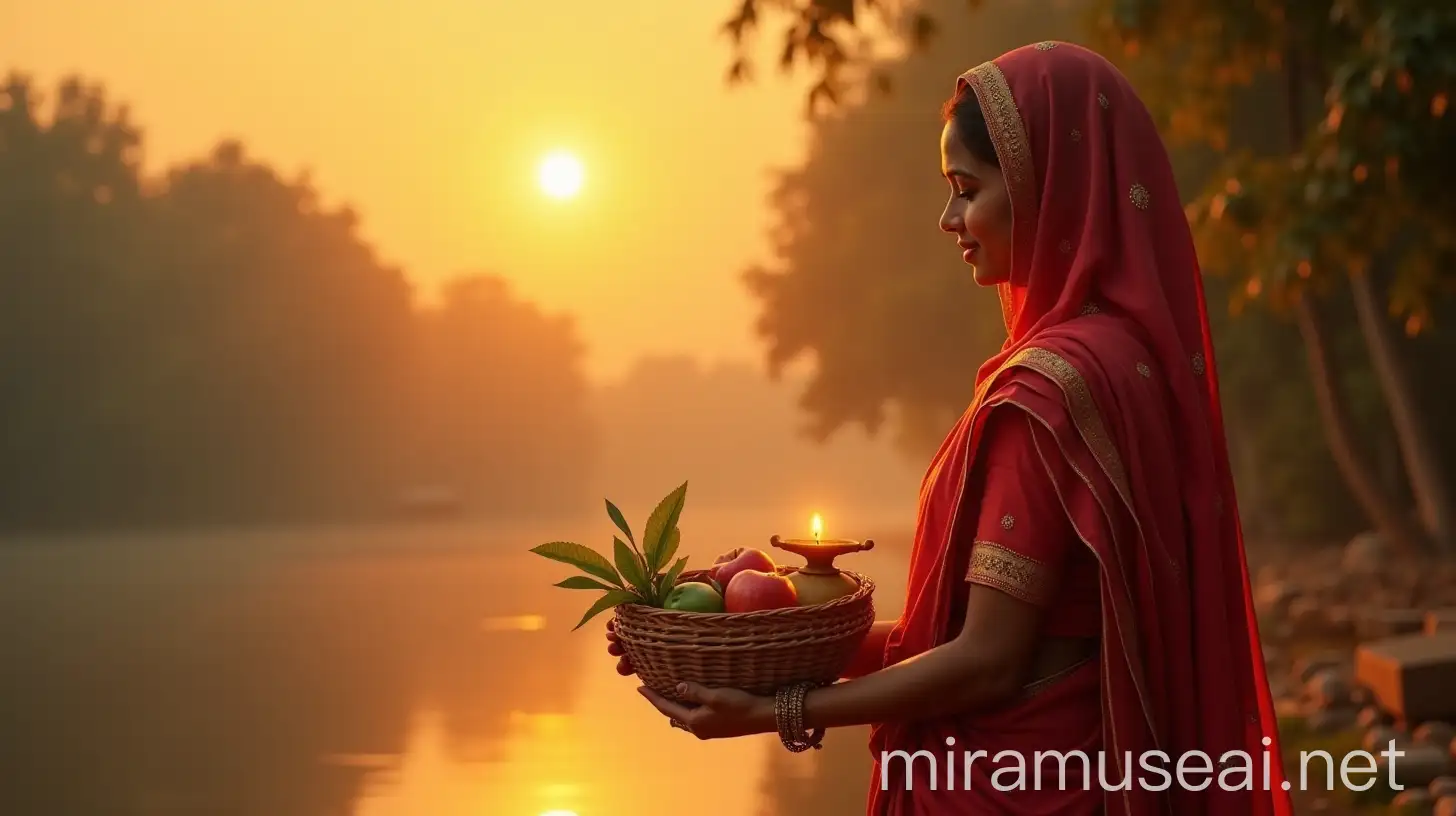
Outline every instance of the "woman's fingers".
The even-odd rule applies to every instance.
[[[609,654],[619,658],[616,669],[621,676],[629,676],[636,673],[630,662],[625,656],[625,651],[615,630],[615,620],[608,620],[606,624],[607,633],[606,637],[609,643],[607,650]]]

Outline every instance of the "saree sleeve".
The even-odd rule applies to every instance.
[[[1039,607],[1049,606],[1079,540],[1060,500],[1042,454],[1057,443],[1025,412],[1012,406],[994,407],[986,421],[974,471],[974,482],[980,489],[966,498],[980,504],[973,510],[976,521],[966,581],[990,587]]]

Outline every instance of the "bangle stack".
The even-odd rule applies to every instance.
[[[795,753],[822,748],[822,741],[825,731],[821,728],[808,733],[804,727],[804,702],[807,692],[817,684],[805,682],[779,689],[775,696],[775,718],[781,741],[787,750]]]

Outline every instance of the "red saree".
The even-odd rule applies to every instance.
[[[1051,537],[1018,534],[1009,505],[1031,515],[1026,526],[1054,530],[1061,517],[1095,563],[1101,651],[1097,659],[1002,707],[947,721],[884,724],[874,729],[870,746],[876,761],[869,808],[871,815],[1096,813],[1255,816],[1291,813],[1252,602],[1226,446],[1200,271],[1169,161],[1150,116],[1122,74],[1092,51],[1065,43],[1044,43],[1015,50],[962,75],[980,100],[1011,197],[1014,227],[1011,281],[998,288],[1009,337],[1001,352],[982,366],[973,403],[948,435],[923,480],[905,612],[885,647],[887,665],[930,649],[954,636],[966,579],[987,583],[1045,604],[1032,590],[1065,576],[1067,556]],[[1057,759],[1037,790],[1033,777],[1001,776],[1006,792],[992,784],[998,751],[1014,751],[1033,770],[1037,751],[1086,751],[1091,772],[1059,779]],[[962,750],[989,752],[988,758],[962,781]],[[936,780],[927,763],[902,761],[919,750],[939,759]]]

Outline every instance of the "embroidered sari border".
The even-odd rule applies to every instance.
[[[987,61],[965,73],[963,78],[977,95],[987,121],[988,130],[1002,166],[1013,205],[1013,218],[1029,227],[1035,225],[1038,205],[1030,143],[1020,111],[1005,75],[995,63]]]
[[[994,148],[1003,171],[1012,205],[1013,256],[1017,247],[1029,248],[1037,224],[1039,203],[1030,143],[1022,117],[1009,83],[1001,69],[993,62],[987,61],[968,71],[961,77],[972,89],[980,103]],[[1012,333],[1013,301],[1010,285],[1003,283],[997,287],[1004,322],[1007,332]]]
[[[1046,565],[1042,562],[991,541],[978,540],[973,543],[969,567],[966,580],[1002,591],[1020,600],[1039,606],[1044,605],[1050,598],[1053,577]]]
[[[1055,382],[1063,391],[1071,408],[1074,422],[1097,461],[1111,481],[1129,510],[1134,510],[1128,476],[1120,455],[1106,428],[1086,381],[1071,363],[1056,353],[1039,347],[1029,347],[1017,355],[1017,364],[1037,371]]]

